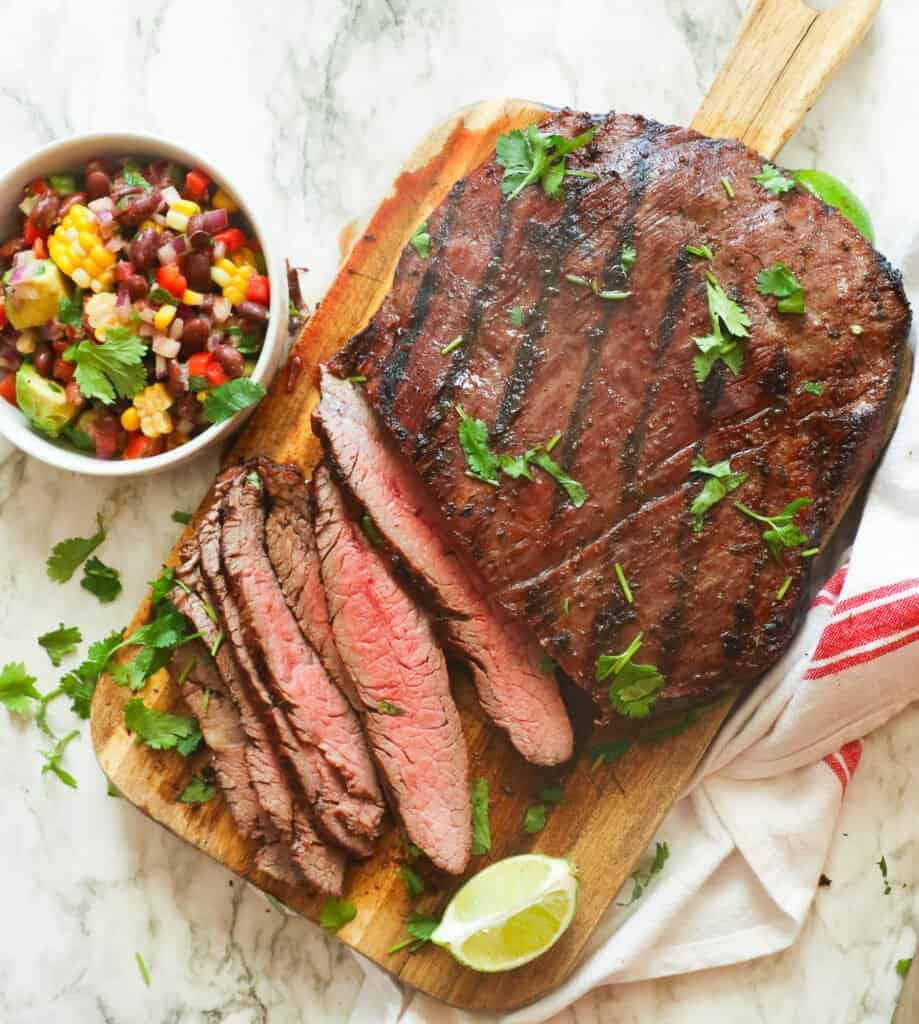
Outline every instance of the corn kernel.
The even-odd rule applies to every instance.
[[[188,289],[183,293],[182,302],[185,305],[201,305],[204,300],[204,295],[199,292]]]
[[[133,432],[139,429],[140,421],[139,415],[136,409],[132,406],[125,410],[120,417],[120,421],[121,425],[126,431]]]
[[[81,267],[76,267],[70,275],[78,287],[85,289],[89,287],[90,283],[90,275]]]
[[[184,199],[179,199],[170,204],[170,209],[188,217],[201,213],[201,207],[196,203],[190,200]]]
[[[173,398],[163,384],[158,383],[148,386],[133,397],[133,405],[138,414],[140,429],[145,436],[153,438],[170,434],[173,429],[173,422],[167,410],[173,405]]]
[[[178,232],[185,232],[187,228],[189,220],[188,216],[181,214],[170,208],[166,215],[166,222],[167,226]]]
[[[141,223],[140,230],[151,228],[159,234],[163,232],[163,226],[157,222],[151,219],[147,219]]]
[[[230,213],[238,211],[238,207],[231,197],[221,189],[218,189],[212,198],[212,203],[215,208],[225,209]]]
[[[207,397],[208,392],[206,390],[202,390],[197,393],[196,397],[199,402],[204,403]]]
[[[89,252],[97,245],[99,236],[88,230],[83,230],[78,233],[78,240],[83,249],[87,252]]]
[[[172,305],[164,305],[158,309],[155,315],[153,323],[156,330],[161,333],[165,333],[175,316],[177,311],[177,307]]]

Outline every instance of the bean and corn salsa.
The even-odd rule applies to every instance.
[[[80,172],[56,174],[31,182],[22,198],[19,232],[0,245],[0,395],[21,410],[35,429],[103,459],[138,459],[170,450],[259,399],[265,391],[250,378],[267,332],[270,302],[269,280],[257,240],[232,198],[201,170],[162,160],[125,159],[90,161]]]

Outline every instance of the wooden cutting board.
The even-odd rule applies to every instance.
[[[399,874],[401,846],[395,826],[384,837],[372,859],[349,870],[346,895],[357,907],[357,917],[337,934],[345,942],[413,986],[456,1006],[501,1011],[525,1004],[558,985],[578,963],[595,926],[645,850],[663,818],[689,780],[730,708],[729,701],[707,711],[688,731],[656,742],[636,745],[615,765],[592,769],[584,755],[565,773],[553,773],[527,766],[482,715],[468,681],[458,677],[454,684],[470,755],[471,777],[489,780],[493,846],[488,856],[472,858],[471,873],[506,855],[530,851],[566,856],[576,864],[581,882],[579,908],[571,928],[550,952],[529,966],[501,975],[481,976],[463,968],[438,948],[387,955],[387,950],[402,937],[410,908]],[[229,459],[258,454],[296,463],[309,473],[320,453],[310,427],[310,414],[318,399],[313,372],[368,322],[389,288],[400,253],[420,221],[441,201],[454,183],[492,154],[497,134],[545,118],[548,108],[531,102],[503,100],[478,103],[460,112],[424,139],[353,245],[329,291],[299,337],[288,364],[230,452]],[[780,148],[831,76],[865,33],[881,0],[849,0],[820,15],[797,0],[752,0],[732,50],[692,124],[706,134],[738,137],[770,158]],[[111,782],[144,813],[312,920],[317,920],[321,901],[266,879],[253,868],[253,846],[240,838],[221,798],[195,808],[175,801],[205,754],[187,762],[174,752],[157,752],[135,744],[124,728],[122,706],[131,695],[105,678],[99,682],[92,709],[92,736],[99,762]],[[541,788],[563,776],[565,797],[536,837],[525,834],[522,818]],[[141,695],[149,706],[184,712],[178,689],[171,681],[158,689],[150,684]],[[441,880],[421,900],[417,909],[437,915],[459,883]],[[135,625],[149,614],[146,603],[136,614]]]

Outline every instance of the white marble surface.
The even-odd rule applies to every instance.
[[[9,166],[32,148],[71,132],[117,126],[167,132],[234,168],[242,185],[252,190],[292,259],[311,266],[310,295],[320,296],[335,267],[337,231],[377,199],[418,137],[454,108],[479,98],[509,94],[597,110],[615,107],[688,122],[737,26],[742,0],[580,0],[575,4],[481,0],[331,0],[84,5],[40,0],[15,4],[0,3],[0,166]],[[85,729],[65,758],[80,783],[76,793],[40,774],[42,740],[35,728],[0,715],[0,1023],[338,1023],[346,1020],[361,974],[342,947],[305,922],[282,917],[222,870],[107,794]],[[834,884],[821,891],[799,942],[784,954],[734,968],[595,992],[556,1020],[567,1024],[735,1022],[739,1024],[880,1024],[889,1020],[899,986],[894,961],[911,954],[917,930],[919,857],[912,771],[919,752],[919,712],[912,710],[869,739],[826,869]],[[93,640],[127,619],[177,532],[169,513],[195,505],[213,470],[212,460],[140,483],[110,484],[51,471],[0,443],[0,661],[23,659],[49,689],[57,677],[34,638],[64,619]],[[878,22],[854,58],[816,106],[783,156],[787,163],[833,169],[853,185],[873,211],[881,248],[897,262],[915,231],[915,98],[919,92],[915,44],[919,13],[911,0],[884,0]],[[98,508],[111,526],[102,557],[121,568],[126,590],[115,605],[104,608],[72,582],[62,587],[46,581],[42,565],[54,540],[88,531]],[[897,884],[885,898],[875,862],[884,853]],[[71,727],[71,716],[62,705],[51,716],[59,731]],[[133,959],[140,951],[153,978],[147,990]]]

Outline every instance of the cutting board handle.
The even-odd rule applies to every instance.
[[[730,53],[691,124],[705,134],[739,139],[765,156],[773,158],[813,104],[827,82],[865,35],[879,8],[881,0],[842,0],[831,10],[818,12],[800,0],[751,0]]]

